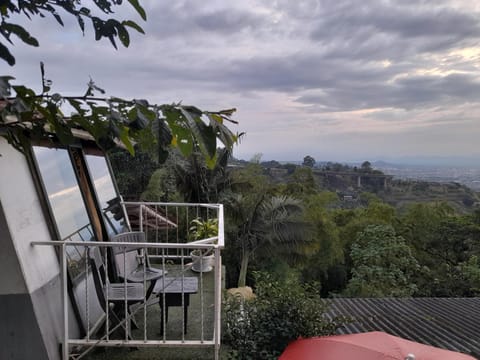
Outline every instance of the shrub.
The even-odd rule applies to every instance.
[[[301,285],[297,281],[289,280],[283,283],[274,280],[270,274],[258,272],[254,274],[256,283],[256,297],[248,302],[235,297],[229,297],[225,300],[224,309],[224,341],[232,347],[229,358],[245,360],[250,359],[276,359],[290,342],[300,337],[308,337],[332,334],[341,324],[343,319],[337,318],[331,321],[325,317],[326,306],[322,301],[317,290],[318,285]]]

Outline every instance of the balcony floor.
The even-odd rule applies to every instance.
[[[95,360],[121,360],[174,359],[214,359],[213,347],[202,347],[144,347],[136,349],[127,348],[99,347],[92,350],[84,359]],[[190,295],[190,305],[188,309],[188,322],[187,333],[183,339],[188,340],[201,340],[201,298],[200,294],[201,286],[200,274],[188,270],[184,272],[184,276],[196,276],[198,280],[198,293]],[[203,291],[204,315],[203,324],[205,340],[211,340],[213,336],[214,308],[213,304],[214,298],[214,271],[203,273]],[[166,326],[165,339],[169,340],[182,340],[182,307],[169,307],[169,320]],[[160,332],[160,324],[161,314],[159,304],[155,303],[147,307],[147,336],[149,340],[160,340],[164,339]],[[132,329],[132,337],[136,340],[142,340],[144,334],[143,309],[139,309],[135,316],[139,329]],[[174,276],[181,276],[180,266],[169,266],[167,277]]]

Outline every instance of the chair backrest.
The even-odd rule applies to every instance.
[[[94,282],[95,288],[99,302],[104,311],[105,309],[105,286],[107,278],[106,277],[107,275],[105,265],[102,256],[100,248],[96,246],[89,248],[89,260]]]
[[[138,253],[136,249],[125,248],[125,253],[122,248],[122,250],[118,252],[115,252],[114,257],[114,261],[116,270],[119,277],[124,278],[133,272],[138,268],[139,264],[138,257]]]
[[[145,232],[135,231],[133,232],[126,232],[118,234],[115,235],[111,237],[111,241],[114,242],[145,242]]]
[[[118,277],[124,278],[136,270],[140,264],[139,261],[139,254],[138,250],[141,248],[133,247],[129,247],[117,246],[113,248],[113,257]],[[145,242],[145,233],[141,232],[126,232],[113,236],[111,239],[112,242]]]

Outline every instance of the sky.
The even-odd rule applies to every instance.
[[[233,152],[235,157],[247,160],[260,153],[263,160],[300,161],[308,154],[318,161],[346,161],[381,160],[402,162],[438,159],[479,163],[480,113],[480,2],[469,0],[403,0],[393,1],[371,0],[259,0],[225,1],[220,0],[186,1],[142,0],[148,19],[144,23],[126,1],[115,15],[119,19],[130,19],[140,23],[147,35],[133,34],[130,48],[114,49],[106,39],[96,43],[90,26],[83,36],[75,20],[65,16],[65,28],[60,27],[53,19],[20,20],[40,42],[40,47],[34,48],[16,42],[12,49],[18,64],[12,67],[0,62],[0,75],[12,74],[17,82],[41,89],[39,62],[45,62],[47,77],[53,81],[53,91],[73,95],[83,94],[90,77],[110,95],[128,98],[145,98],[154,103],[181,103],[195,105],[205,110],[217,110],[234,107],[238,109],[234,117],[240,123],[230,128],[247,134]]]

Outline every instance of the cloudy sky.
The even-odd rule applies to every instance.
[[[248,133],[235,152],[236,157],[247,159],[260,152],[265,160],[302,160],[306,154],[318,160],[352,161],[433,158],[479,158],[480,148],[480,2],[471,0],[384,0],[303,0],[184,1],[143,0],[148,18],[142,25],[146,31],[146,36],[134,34],[130,48],[114,50],[107,40],[95,42],[90,28],[83,37],[74,19],[67,19],[64,30],[51,19],[39,19],[25,24],[39,39],[41,47],[33,48],[17,43],[13,49],[18,64],[12,68],[0,63],[0,73],[13,74],[17,79],[38,89],[40,85],[39,61],[45,61],[48,77],[54,81],[54,90],[70,94],[82,94],[90,77],[111,95],[133,98],[145,98],[158,103],[184,102],[209,110],[237,107],[238,111],[235,117],[240,123],[234,130]],[[117,15],[142,23],[141,19],[126,4]]]

